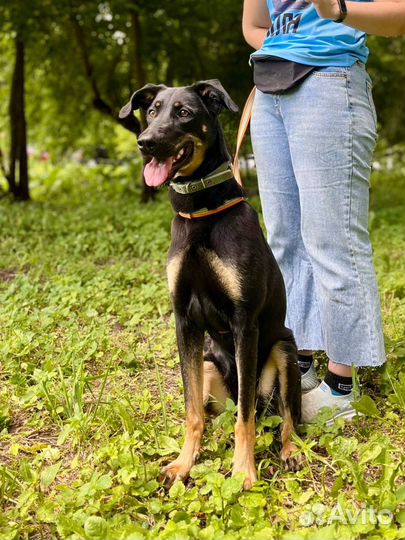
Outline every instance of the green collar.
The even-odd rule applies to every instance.
[[[234,177],[232,169],[229,163],[227,162],[216,169],[211,173],[205,177],[198,180],[193,180],[186,183],[170,182],[170,187],[178,193],[183,194],[191,194],[205,189],[219,184]]]

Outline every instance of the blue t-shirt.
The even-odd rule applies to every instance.
[[[251,55],[255,58],[269,56],[274,56],[307,65],[318,66],[338,66],[347,67],[352,65],[357,61],[366,62],[368,57],[368,49],[366,45],[366,35],[362,32],[349,27],[343,24],[323,19],[319,17],[313,4],[302,0],[267,0],[267,4],[271,17],[272,24],[267,34],[262,47]]]

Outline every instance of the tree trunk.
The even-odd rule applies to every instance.
[[[82,59],[85,73],[91,87],[93,96],[93,105],[96,110],[112,118],[129,131],[137,136],[142,130],[140,123],[134,115],[130,115],[124,119],[120,119],[111,106],[105,100],[101,95],[93,66],[87,46],[83,27],[79,24],[76,13],[73,10],[70,14],[70,18],[75,34],[76,40]],[[141,202],[145,202],[154,196],[154,191],[146,185],[142,175],[142,185]],[[145,122],[145,118],[141,118],[141,122]]]
[[[10,191],[18,200],[26,200],[30,199],[29,190],[28,161],[27,154],[27,133],[25,111],[25,81],[24,77],[25,57],[25,50],[24,41],[18,33],[15,39],[15,62],[12,80],[9,106],[10,128],[10,155],[9,170],[6,176],[9,186]],[[18,179],[16,178],[17,163],[18,161],[19,169]]]
[[[70,16],[70,20],[75,34],[76,40],[83,64],[85,74],[90,84],[93,96],[93,105],[95,109],[116,121],[126,129],[137,136],[140,132],[140,128],[138,120],[132,115],[124,119],[120,119],[118,115],[113,109],[113,108],[101,95],[94,69],[86,42],[85,34],[83,28],[79,23],[76,12],[71,11]]]

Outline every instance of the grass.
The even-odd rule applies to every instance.
[[[208,422],[201,458],[186,486],[178,482],[166,493],[159,481],[159,470],[179,449],[183,433],[184,411],[174,329],[164,270],[172,211],[164,191],[153,204],[141,206],[129,179],[140,171],[108,167],[91,169],[70,165],[49,171],[34,189],[35,202],[15,205],[4,199],[0,201],[0,381],[0,539],[51,538],[115,539],[168,538],[346,539],[373,538],[401,539],[405,537],[404,428],[405,389],[404,294],[404,171],[375,173],[372,184],[371,228],[382,301],[389,364],[385,370],[368,370],[361,375],[364,394],[357,407],[367,414],[346,425],[341,421],[327,428],[324,419],[300,434],[304,465],[298,473],[286,473],[279,464],[277,434],[278,416],[262,420],[258,427],[256,458],[260,479],[251,492],[241,492],[242,477],[230,478],[235,407],[230,401],[224,414]],[[258,207],[256,195],[251,200]]]

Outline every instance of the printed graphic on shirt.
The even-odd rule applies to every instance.
[[[278,17],[281,14],[286,11],[302,11],[310,5],[306,0],[273,0],[274,9],[272,14],[274,18]]]
[[[268,36],[273,36],[281,34],[297,33],[302,17],[302,12],[311,5],[305,0],[273,0],[272,21],[272,25],[268,31]]]

